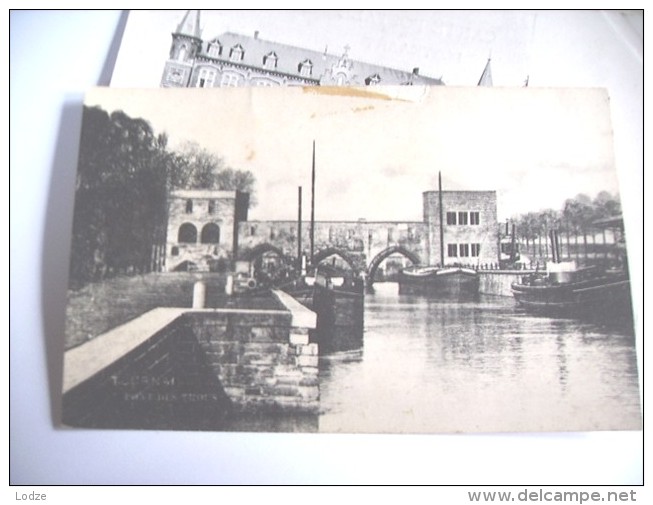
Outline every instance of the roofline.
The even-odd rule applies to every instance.
[[[327,57],[337,59],[342,57],[333,53],[321,52],[317,50],[274,41],[227,31],[208,39],[201,41],[212,42],[216,40],[222,44],[219,40],[221,36],[226,35],[239,37],[283,47],[315,53],[321,57]],[[408,76],[416,76],[426,80],[436,81],[444,85],[444,82],[441,78],[436,78],[406,70],[390,67],[377,63],[373,63],[366,61],[353,58],[349,58],[354,62],[382,69],[404,73]],[[213,58],[217,60],[219,58],[210,57],[202,52],[201,57]],[[261,68],[259,67],[253,67],[246,65],[242,65],[248,68]],[[235,63],[230,60],[223,60],[231,63]]]
[[[211,60],[223,63],[227,63],[233,66],[251,70],[261,70],[261,67],[250,65],[243,63],[235,62],[231,60],[218,58],[213,56],[209,56],[204,54],[200,54],[195,59],[196,61],[201,60]],[[302,80],[311,81],[319,84],[320,80],[314,77],[310,77],[298,75],[290,74],[283,72],[265,68],[264,70],[273,75],[291,78],[295,80]]]

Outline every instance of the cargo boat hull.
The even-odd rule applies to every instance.
[[[524,277],[521,282],[513,283],[510,288],[517,303],[525,309],[534,312],[545,314],[573,316],[584,316],[591,315],[605,317],[610,317],[617,313],[626,313],[630,316],[631,306],[630,283],[628,276],[621,272],[587,273],[584,278],[560,282],[550,276],[533,275]]]
[[[424,268],[405,269],[400,273],[399,282],[399,290],[400,294],[435,295],[455,298],[475,296],[478,294],[479,286],[479,279],[478,274],[475,270],[471,269],[455,267],[449,268],[434,268],[428,267]]]

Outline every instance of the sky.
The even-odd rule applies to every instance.
[[[567,141],[585,143],[585,148],[549,144],[559,154],[573,151],[574,159],[560,160],[549,154],[548,174],[495,166],[493,189],[499,190],[499,212],[501,220],[523,210],[527,201],[531,210],[562,205],[561,198],[583,193],[620,190],[626,215],[638,220],[642,211],[643,153],[643,16],[635,11],[524,10],[316,11],[201,11],[202,36],[208,39],[227,31],[250,35],[258,31],[261,38],[339,55],[348,45],[351,58],[410,71],[417,66],[423,75],[442,78],[448,87],[475,87],[490,56],[494,87],[521,87],[528,76],[529,88],[603,88],[609,98],[606,110],[601,110],[601,128],[611,129],[614,137],[598,150],[607,157],[608,142],[614,146],[612,162],[618,176],[618,188],[613,177],[606,178],[604,189],[589,181],[586,164],[596,167],[598,153],[579,132],[572,132]],[[449,158],[418,176],[404,163],[382,164],[382,174],[396,176],[368,179],[367,194],[391,188],[413,202],[412,208],[392,209],[397,218],[421,219],[421,191],[434,188],[436,170],[442,170],[451,187],[467,181],[454,174],[464,167],[467,174],[474,174],[474,188],[487,184],[487,171],[480,170],[481,165],[493,166],[506,158],[504,137],[496,144],[493,132],[500,122],[513,133],[511,165],[524,158],[526,147],[536,149],[554,141],[566,142],[558,130],[537,123],[540,119],[508,109],[484,107],[487,112],[478,123],[461,114],[450,113],[456,125],[470,129],[467,143],[448,150]],[[185,11],[132,11],[129,16],[111,81],[112,88],[158,87],[170,47],[171,35]],[[324,209],[356,218],[387,219],[387,214],[364,204],[357,191],[358,203]],[[583,124],[584,116],[573,119],[574,103],[556,120],[549,116],[547,125]],[[500,193],[515,183],[514,177],[505,180],[500,174],[520,172],[520,183],[527,191],[521,195]],[[321,185],[321,190],[350,193],[346,179],[334,179]],[[265,208],[263,199],[252,215],[277,216],[279,207]],[[260,168],[259,181],[263,181],[271,167],[257,164],[235,168]],[[287,184],[304,184],[294,177]],[[557,190],[540,191],[557,183]],[[322,175],[327,170],[321,153]],[[323,153],[333,150],[325,144]],[[241,163],[236,155],[234,165]],[[612,126],[605,126],[606,117]]]
[[[616,193],[619,189],[615,168],[608,98],[604,89],[586,89],[438,87],[380,87],[373,93],[362,89],[350,91],[345,88],[270,88],[133,90],[98,88],[87,94],[86,104],[123,112],[150,121],[156,133],[167,132],[172,149],[190,140],[221,156],[232,168],[251,171],[257,179],[257,206],[250,211],[251,219],[295,219],[297,186],[309,193],[313,139],[316,144],[316,220],[399,220],[418,221],[422,219],[422,192],[437,190],[438,173],[442,173],[443,190],[497,190],[499,219],[545,208],[560,208],[565,199],[580,193],[594,195],[603,190]]]

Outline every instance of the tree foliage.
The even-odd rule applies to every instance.
[[[526,240],[532,240],[543,234],[548,230],[562,228],[575,233],[588,232],[596,229],[595,222],[601,219],[615,216],[621,214],[621,207],[618,195],[613,195],[603,190],[593,199],[585,194],[579,194],[572,198],[566,200],[560,210],[549,209],[538,212],[531,212],[518,216],[514,219],[521,237]]]
[[[144,272],[149,269],[153,246],[164,244],[167,222],[167,194],[173,188],[200,189],[239,189],[252,192],[255,182],[252,173],[233,170],[225,165],[222,159],[195,145],[178,152],[169,151],[167,135],[163,134],[156,135],[149,123],[143,119],[130,117],[120,110],[110,114],[98,107],[84,107],[74,209],[70,276],[71,286],[78,287],[92,280],[120,273]]]
[[[225,163],[224,159],[193,142],[186,142],[175,154],[175,162],[170,177],[171,189],[209,189],[229,191],[239,190],[250,194],[250,205],[254,205],[255,178],[250,171],[236,170],[230,167]]]

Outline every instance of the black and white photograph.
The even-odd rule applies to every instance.
[[[614,163],[607,94],[599,89],[459,88],[414,86],[122,90],[97,88],[86,95],[76,188],[64,370],[63,423],[81,427],[383,433],[620,430],[640,429],[639,395],[626,241]]]

